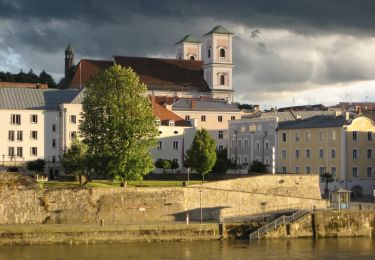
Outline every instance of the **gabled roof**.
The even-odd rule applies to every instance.
[[[78,90],[68,89],[64,90],[54,89],[41,89],[19,88],[0,88],[0,109],[24,109],[47,110],[57,110],[60,104],[69,103],[76,97],[79,92]]]
[[[138,57],[114,56],[113,58],[116,64],[118,64],[124,67],[131,67],[139,76],[142,82],[143,82],[148,86],[148,90],[180,91],[210,92],[210,90],[204,79],[203,72],[203,62],[201,61],[184,60],[174,59],[150,58]]]
[[[188,34],[179,41],[174,44],[177,45],[185,42],[188,43],[202,43],[194,37],[192,35]]]
[[[162,106],[156,102],[155,97],[151,97],[151,101],[153,113],[161,122],[161,125],[168,125],[169,121],[172,120],[175,122],[175,126],[191,126],[191,124],[189,121],[185,120],[171,111]]]
[[[172,106],[172,110],[175,111],[213,111],[234,112],[240,112],[240,110],[237,106],[236,104],[230,103],[225,102],[227,101],[215,100],[207,100],[187,99],[182,99],[175,102]]]
[[[69,88],[78,88],[83,87],[90,78],[102,70],[106,69],[115,64],[118,64],[124,67],[131,67],[138,75],[143,83],[147,85],[148,90],[156,90],[169,91],[173,92],[178,91],[211,92],[203,76],[203,61],[198,61],[171,59],[152,58],[117,56],[113,56],[113,61],[103,60],[81,60],[79,64],[76,66]]]
[[[219,25],[215,27],[210,31],[208,33],[204,34],[204,36],[214,34],[218,34],[233,35],[233,33],[225,29],[223,26]]]
[[[113,65],[113,61],[105,60],[92,60],[82,59],[77,65],[75,69],[75,71],[71,81],[69,85],[69,88],[79,88],[82,86],[84,86],[87,81],[93,76],[99,72],[108,68]]]

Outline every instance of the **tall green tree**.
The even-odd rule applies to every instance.
[[[82,120],[80,126],[80,131],[84,141],[88,146],[88,151],[91,158],[91,163],[90,167],[96,172],[100,172],[121,181],[123,187],[127,180],[140,180],[154,168],[154,163],[151,157],[150,149],[155,146],[158,134],[157,128],[154,123],[154,118],[150,101],[146,94],[147,87],[141,81],[131,68],[124,68],[118,65],[115,65],[94,76],[86,85],[82,106],[83,104]]]
[[[204,176],[209,173],[215,164],[216,160],[216,147],[215,140],[208,134],[207,130],[203,129],[197,131],[194,138],[193,142],[189,150],[187,150],[186,164],[194,170],[202,175],[202,181],[204,181]]]
[[[88,148],[87,145],[82,142],[77,138],[79,137],[74,137],[70,146],[60,158],[63,168],[65,173],[69,175],[78,176],[80,184],[81,188],[82,186],[82,176],[86,174],[87,170],[87,152]]]
[[[52,76],[45,71],[43,70],[39,75],[39,83],[44,84],[48,84],[48,87],[51,88],[56,88],[56,83]]]

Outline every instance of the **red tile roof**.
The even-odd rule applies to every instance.
[[[69,85],[69,88],[79,88],[82,86],[84,86],[87,81],[93,76],[102,70],[104,70],[108,68],[113,65],[113,61],[99,60],[92,60],[82,59],[77,65],[74,72],[73,77]]]
[[[131,67],[139,76],[142,82],[143,82],[147,85],[149,90],[178,91],[186,91],[209,92],[208,86],[203,77],[203,61],[198,61],[171,59],[151,58],[136,57],[115,56],[113,58],[115,63],[125,67]],[[97,60],[81,60],[77,66],[70,84],[69,85],[70,88],[77,88],[85,85],[85,82],[96,73],[113,65],[113,61]]]
[[[154,96],[150,97],[152,105],[153,113],[161,122],[161,125],[168,125],[169,121],[172,120],[175,122],[175,126],[191,126],[190,122],[186,120],[185,120],[171,111],[167,109],[161,105],[157,103]]]
[[[124,67],[131,67],[139,76],[142,81],[147,84],[149,90],[159,90],[182,91],[187,91],[192,90],[204,92],[209,92],[208,86],[203,77],[203,61],[197,61],[173,59],[150,58],[138,57],[113,56],[114,60],[116,64],[119,64]]]

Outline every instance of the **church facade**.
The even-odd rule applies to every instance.
[[[111,60],[99,60],[81,59],[77,65],[74,64],[74,49],[69,45],[65,52],[65,87],[76,89],[83,88],[88,80],[97,73],[115,64],[125,67],[130,67],[138,74],[140,78],[147,86],[149,95],[158,96],[175,96],[183,98],[200,98],[202,97],[225,100],[231,102],[233,98],[234,91],[232,82],[233,74],[232,40],[233,34],[221,26],[217,26],[203,36],[203,43],[196,39],[192,35],[188,35],[176,43],[176,59],[170,59],[120,56],[114,55]]]

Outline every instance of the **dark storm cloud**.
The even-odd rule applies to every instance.
[[[4,17],[15,17],[19,19],[39,19],[43,21],[51,19],[72,20],[80,20],[92,23],[109,23],[126,21],[135,14],[146,18],[179,18],[183,19],[213,17],[219,19],[237,22],[248,26],[279,27],[293,28],[297,30],[303,27],[310,27],[316,30],[342,30],[353,29],[375,32],[375,20],[372,16],[375,12],[375,5],[373,0],[317,0],[313,1],[309,0],[251,0],[245,1],[241,0],[225,1],[213,0],[203,1],[184,1],[166,0],[162,1],[146,0],[124,0],[112,1],[86,0],[78,1],[72,0],[56,1],[42,0],[36,1],[12,0],[2,1],[0,3],[0,14]]]
[[[364,61],[361,53],[354,53],[354,44],[375,36],[375,2],[371,0],[263,0],[233,1],[211,0],[206,1],[150,0],[120,0],[116,1],[82,0],[66,0],[62,1],[38,0],[33,1],[21,0],[0,0],[0,45],[6,46],[0,52],[0,67],[14,68],[9,66],[9,61],[4,61],[11,50],[18,58],[18,62],[25,70],[32,68],[36,71],[45,69],[59,78],[63,74],[63,51],[67,44],[71,42],[78,58],[91,58],[110,59],[112,55],[173,57],[175,50],[173,44],[189,32],[199,38],[216,24],[222,24],[237,35],[234,40],[235,80],[236,91],[246,94],[250,88],[256,92],[269,91],[300,90],[311,86],[305,82],[314,82],[318,85],[340,81],[365,80],[375,78],[373,70],[369,69],[369,61]],[[351,35],[350,40],[342,39],[332,40],[333,48],[321,48],[319,43],[314,47],[315,36],[317,42],[332,34]],[[285,30],[293,34],[287,39],[274,39],[271,33]],[[321,57],[317,60],[307,57],[317,51]]]

